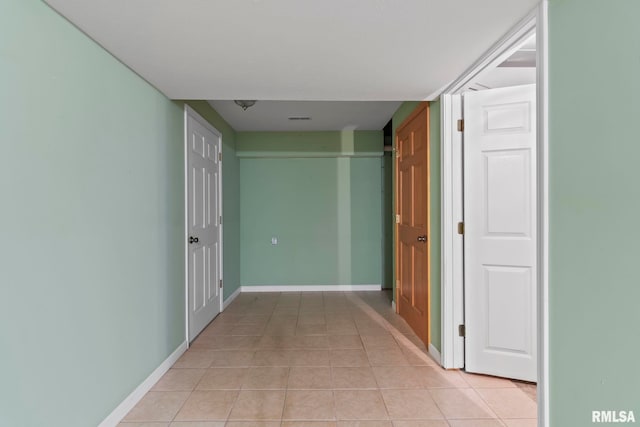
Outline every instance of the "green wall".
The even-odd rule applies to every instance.
[[[267,285],[327,285],[382,284],[382,183],[381,168],[383,141],[382,132],[340,132],[239,132],[237,136],[240,165],[241,229],[241,283],[246,286]],[[271,245],[271,237],[278,237],[278,245]]]
[[[430,324],[431,344],[440,351],[441,347],[441,243],[441,186],[440,125],[440,100],[430,102],[430,166],[431,216],[431,233],[430,237],[431,265],[430,277],[431,283]],[[403,103],[394,114],[392,120],[392,132],[395,149],[395,137],[397,129],[408,116],[419,106],[420,102],[416,101],[408,101]],[[395,152],[394,150],[393,171],[393,188],[395,192]],[[393,263],[393,277],[396,277],[395,257]],[[395,301],[395,282],[393,296]],[[395,254],[395,236],[393,242]]]
[[[0,272],[0,426],[41,427],[85,427],[98,425],[117,405],[184,341],[183,190],[183,109],[150,86],[40,1],[3,0],[0,5]]]
[[[388,289],[393,289],[393,276],[394,258],[393,245],[394,223],[393,185],[393,156],[392,152],[386,151],[383,157],[383,288]]]
[[[249,157],[282,157],[295,158],[361,156],[381,157],[383,150],[383,136],[382,131],[321,131],[319,132],[238,132],[237,137],[238,156],[242,158]]]
[[[552,427],[591,425],[591,410],[635,410],[636,420],[640,414],[640,370],[637,366],[640,347],[637,330],[640,323],[638,270],[640,229],[637,225],[640,214],[640,142],[636,125],[640,116],[640,27],[637,22],[640,15],[640,3],[636,0],[551,0],[549,4],[549,228],[549,326],[550,414]]]
[[[222,176],[223,182],[223,275],[224,279],[223,298],[226,299],[239,288],[240,284],[240,171],[239,160],[236,154],[236,131],[205,101],[184,101],[196,111],[222,134],[223,146]]]

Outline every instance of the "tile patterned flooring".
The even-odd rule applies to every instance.
[[[389,292],[307,292],[301,293],[246,293],[241,295],[200,334],[188,350],[125,418],[120,427],[409,427],[536,427],[536,403],[529,384],[522,384],[503,379],[444,370],[428,355],[426,349],[404,321],[391,310]]]

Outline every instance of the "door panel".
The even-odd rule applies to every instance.
[[[530,237],[531,231],[531,176],[530,165],[531,161],[530,150],[504,150],[484,153],[485,161],[483,175],[487,177],[487,190],[485,203],[487,221],[485,234],[498,237],[514,236]]]
[[[484,278],[487,288],[486,310],[488,314],[487,343],[487,349],[496,352],[510,353],[526,355],[532,350],[530,344],[531,340],[529,334],[531,330],[529,323],[531,316],[528,294],[529,296],[531,291],[531,268],[515,267],[484,266]],[[509,304],[504,304],[505,300],[509,300]]]
[[[205,306],[206,298],[206,283],[205,279],[206,273],[205,262],[206,256],[205,251],[206,247],[201,247],[193,250],[192,265],[194,291],[193,306],[192,310],[196,313],[200,311]]]
[[[221,256],[219,248],[221,239],[220,210],[220,168],[218,154],[221,148],[221,137],[201,124],[193,117],[189,116],[187,124],[188,146],[188,176],[190,177],[188,191],[188,227],[189,237],[194,239],[189,245],[188,297],[189,317],[189,339],[193,340],[212,319],[220,312],[221,304],[219,281],[221,277]]]
[[[532,381],[537,380],[537,353],[536,310],[537,298],[536,161],[535,86],[531,85],[474,92],[464,95],[465,132],[464,137],[465,283],[465,367],[467,371]]]
[[[397,289],[396,300],[398,313],[404,318],[423,342],[428,346],[429,338],[429,247],[428,239],[429,231],[429,176],[428,167],[429,163],[428,150],[428,104],[424,102],[399,128],[396,135],[397,160],[397,213],[400,219],[397,225]]]
[[[190,226],[193,230],[198,229],[203,229],[205,225],[204,222],[204,209],[205,207],[204,198],[206,194],[204,180],[205,182],[205,175],[204,177],[205,170],[201,168],[194,168],[192,170],[192,189],[193,193],[191,198],[192,202],[192,221]]]

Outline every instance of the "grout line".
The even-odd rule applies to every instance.
[[[177,416],[184,407],[186,403],[190,398],[192,395],[195,388],[191,391],[180,407],[176,412],[169,423],[170,424],[174,421]],[[147,394],[145,396],[149,394],[147,392]]]
[[[344,293],[340,300],[345,300],[348,304],[345,311],[339,310],[340,315],[348,315],[347,318],[356,325],[356,333],[351,335],[358,335],[361,348],[357,349],[332,349],[329,343],[329,337],[336,334],[304,335],[265,335],[264,330],[261,335],[257,335],[253,348],[249,349],[241,348],[212,348],[193,349],[203,351],[248,351],[252,353],[251,361],[241,366],[212,366],[213,362],[204,370],[215,368],[234,368],[238,369],[265,368],[275,368],[280,367],[287,368],[288,372],[287,384],[283,391],[285,396],[280,417],[280,425],[284,424],[284,411],[289,390],[294,390],[289,387],[290,375],[292,367],[306,368],[313,367],[320,367],[329,369],[331,381],[331,389],[319,389],[303,388],[295,390],[331,390],[333,402],[334,420],[338,422],[337,411],[337,402],[336,391],[363,390],[376,391],[382,399],[389,422],[392,422],[386,402],[382,393],[382,389],[375,374],[363,339],[363,335],[356,321],[357,318],[361,318],[365,321],[369,318],[379,326],[389,332],[399,346],[402,353],[406,357],[405,350],[409,350],[422,360],[434,362],[425,366],[430,367],[439,366],[429,355],[416,346],[405,334],[400,332],[396,327],[375,308],[375,302],[367,301],[354,293]],[[331,354],[332,350],[352,350],[364,351],[367,358],[368,365],[354,368],[368,368],[372,373],[375,384],[375,388],[334,389],[335,380],[334,371],[336,367],[331,364]],[[326,365],[292,365],[291,360],[287,360],[287,365],[280,365],[266,366],[253,364],[257,353],[262,350],[291,353],[297,351],[322,351],[328,353],[329,359]],[[280,337],[275,340],[283,341],[294,340],[298,337],[315,337],[324,336],[328,347],[318,348],[292,348],[286,347],[260,348],[259,343],[264,336]],[[432,399],[434,389],[447,389],[458,390],[466,388],[472,389],[474,394],[481,399],[496,417],[494,419],[503,424],[503,419],[497,416],[492,408],[475,387],[471,386],[461,374],[460,376],[467,387],[443,387],[431,388],[423,387],[419,389],[428,391]],[[283,294],[279,293],[268,316],[264,308],[271,303],[261,301],[259,312],[255,315],[267,315],[267,324],[275,317],[275,312],[278,306],[278,300]],[[298,294],[297,313],[294,328],[298,327],[303,310],[302,304],[303,298]],[[323,292],[321,312],[326,322],[332,313],[327,313],[327,294]],[[237,316],[250,315],[253,306],[259,298],[240,308],[242,315],[233,314],[229,316]],[[204,375],[202,376],[171,421],[175,421],[177,416],[203,379]],[[237,393],[225,420],[230,421],[230,415],[238,401],[240,392],[247,389],[234,390]],[[238,306],[237,302],[242,302],[239,297],[229,308]],[[513,390],[513,387],[489,387],[494,388]],[[444,414],[434,398],[434,403],[444,417]],[[529,399],[528,394],[520,388],[516,388]],[[247,337],[244,335],[218,335],[214,336],[228,336]],[[178,369],[204,369],[195,367],[177,368]],[[391,388],[389,389],[408,390],[404,388]],[[399,366],[394,364],[380,366]],[[220,388],[216,391],[225,391]],[[376,347],[373,351],[380,350]],[[407,366],[419,366],[411,364]],[[264,391],[266,389],[255,389]],[[445,422],[449,424],[445,417]]]

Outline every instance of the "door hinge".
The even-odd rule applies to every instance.
[[[458,234],[463,235],[464,235],[464,222],[458,222]]]
[[[221,161],[222,161],[222,154],[220,151],[218,154],[218,160]]]
[[[223,282],[221,278],[219,281],[219,288],[222,288],[223,286]]]
[[[465,325],[459,325],[458,330],[460,338],[461,337],[466,337],[466,330]]]
[[[400,224],[400,215],[398,214],[396,214],[395,219],[396,224]]]
[[[463,132],[464,130],[464,119],[459,119],[457,122],[457,128],[459,132]]]
[[[220,216],[219,219],[219,224],[222,224],[222,216]]]

